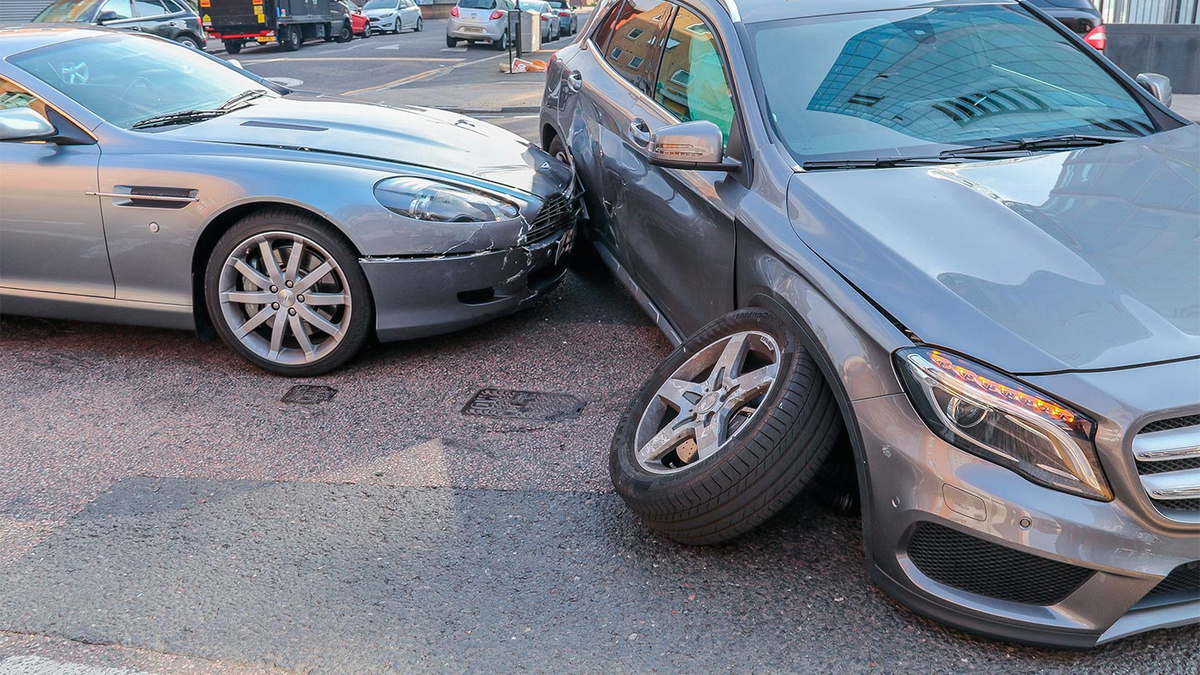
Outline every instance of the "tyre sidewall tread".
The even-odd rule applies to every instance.
[[[733,312],[700,329],[657,367],[620,419],[610,453],[610,473],[617,492],[648,525],[675,540],[689,544],[713,544],[738,537],[775,514],[811,482],[833,446],[841,427],[832,392],[787,323],[766,309],[747,309]],[[764,404],[770,407],[717,454],[691,469],[665,474],[656,474],[641,467],[634,457],[634,441],[637,424],[660,384],[697,351],[726,336],[743,330],[759,330],[772,335],[779,347],[780,378]]]

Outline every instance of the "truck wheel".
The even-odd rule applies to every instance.
[[[353,37],[352,27],[349,22],[344,22],[340,29],[340,30],[335,37],[335,41],[339,43],[345,43],[351,41]]]
[[[811,355],[802,348],[788,323],[766,309],[742,309],[726,315],[699,329],[654,370],[618,423],[610,453],[610,473],[617,493],[646,524],[673,540],[689,545],[708,545],[729,541],[757,527],[788,504],[802,489],[812,483],[842,431],[834,397]]]
[[[224,48],[227,53],[231,55],[236,55],[241,52],[243,44],[241,40],[225,40],[223,43]]]
[[[280,46],[286,51],[295,51],[300,48],[302,41],[302,36],[300,26],[288,26],[283,29],[282,33],[279,37]]]

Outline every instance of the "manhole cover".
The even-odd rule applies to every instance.
[[[287,393],[280,399],[285,403],[308,404],[316,404],[326,402],[332,399],[338,391],[332,387],[316,385],[296,385],[289,389]]]
[[[586,403],[571,395],[563,394],[485,388],[476,393],[461,411],[465,414],[502,418],[547,421],[558,421],[578,417]]]

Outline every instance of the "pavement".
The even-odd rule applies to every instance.
[[[615,421],[645,375],[671,348],[611,275],[569,276],[561,287],[520,313],[459,334],[371,347],[347,368],[320,378],[285,380],[254,369],[219,342],[200,343],[187,332],[0,316],[0,675],[387,675],[405,673],[685,673],[938,673],[1192,675],[1200,674],[1200,633],[1195,627],[1158,631],[1086,652],[1041,651],[969,636],[913,615],[869,584],[863,562],[861,524],[802,497],[761,529],[728,546],[689,549],[658,538],[623,507],[607,477],[607,453]],[[237,58],[256,73],[302,80],[302,87],[360,98],[491,111],[480,116],[526,135],[534,134],[541,75],[501,75],[493,52],[480,47],[446,52],[438,24],[431,21],[423,33],[306,46],[286,59],[273,47],[249,48]],[[462,408],[483,387],[570,394],[585,404],[578,416],[547,422],[470,416]],[[283,402],[293,385],[329,386],[333,398],[315,405]]]

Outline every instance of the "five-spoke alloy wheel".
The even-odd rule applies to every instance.
[[[251,215],[234,226],[218,243],[209,262],[206,278],[206,293],[210,314],[219,333],[242,357],[270,371],[286,375],[317,375],[338,367],[354,355],[366,340],[373,311],[365,278],[351,249],[323,223],[305,214],[286,211],[269,211]]]
[[[794,327],[767,309],[743,309],[728,314],[699,329],[654,370],[618,423],[610,455],[610,474],[619,496],[652,528],[681,543],[700,545],[720,543],[741,536],[775,514],[812,481],[830,453],[842,428],[834,397],[810,354],[799,345]]]

